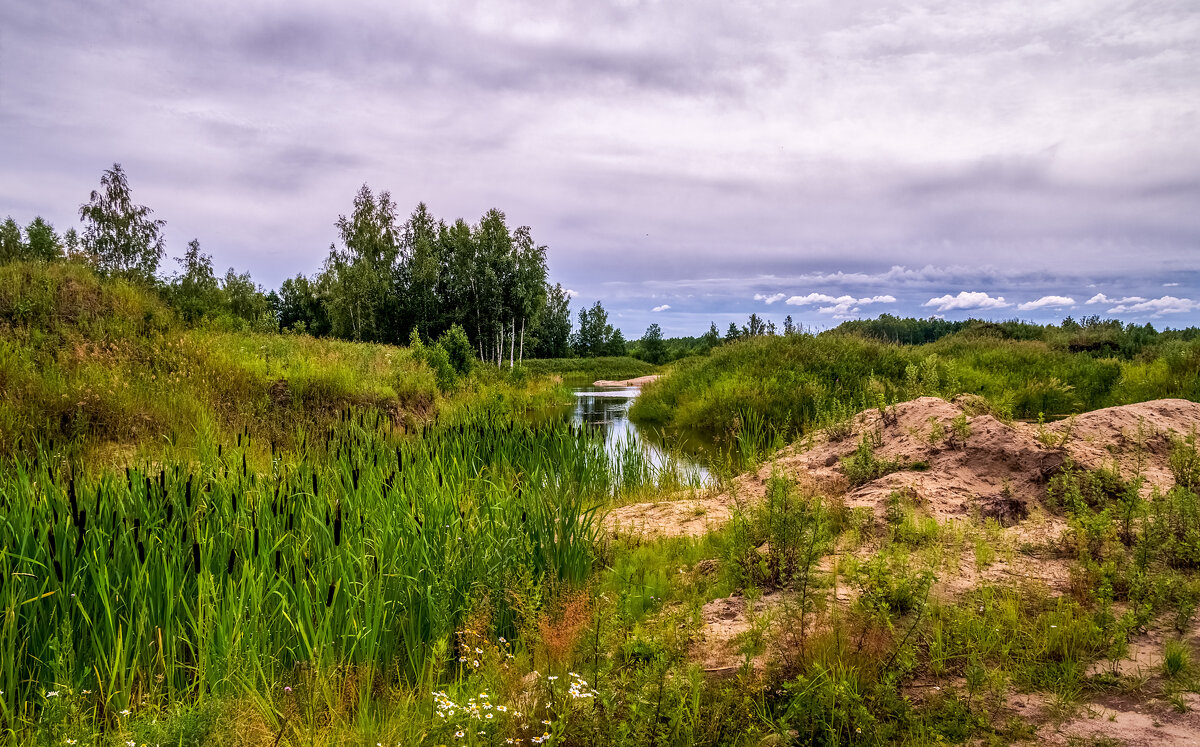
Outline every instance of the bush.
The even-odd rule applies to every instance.
[[[438,342],[445,351],[449,363],[457,374],[461,376],[469,374],[476,361],[475,353],[465,332],[459,324],[455,323],[445,332],[440,337]]]
[[[842,460],[843,473],[852,487],[856,487],[902,469],[901,463],[893,460],[882,460],[875,455],[873,446],[868,436],[864,435],[857,448],[852,455]]]

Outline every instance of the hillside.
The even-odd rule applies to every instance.
[[[33,441],[78,444],[89,450],[128,451],[219,440],[245,431],[262,444],[289,445],[302,426],[321,427],[350,406],[376,411],[402,429],[410,429],[440,414],[485,402],[494,409],[535,407],[561,397],[552,383],[481,366],[466,378],[430,365],[417,351],[388,345],[347,342],[324,338],[188,327],[150,290],[118,278],[102,279],[86,266],[64,261],[52,264],[12,263],[0,266],[0,455],[10,454]]]
[[[1029,743],[1076,744],[1113,737],[1115,745],[1188,744],[1200,728],[1193,663],[1200,654],[1200,627],[1195,616],[1200,588],[1200,458],[1197,451],[1200,404],[1171,398],[1101,409],[1047,425],[1002,421],[980,397],[963,396],[951,401],[929,397],[860,412],[847,422],[804,439],[712,494],[615,507],[604,520],[609,535],[635,543],[691,541],[723,549],[682,569],[692,583],[711,588],[736,577],[733,594],[704,601],[691,654],[711,676],[744,676],[745,666],[767,679],[812,657],[828,656],[831,635],[857,635],[866,615],[894,622],[872,635],[913,637],[920,652],[896,694],[918,708],[940,708],[977,691],[984,700],[981,724],[1002,742],[1024,742],[1011,724],[1026,724]],[[868,655],[858,661],[858,686],[887,673]]]
[[[1200,399],[1200,340],[1166,338],[1131,357],[1118,357],[1108,348],[1076,349],[1070,340],[1053,341],[1012,339],[968,329],[925,344],[904,345],[837,331],[816,335],[762,336],[716,348],[710,356],[681,362],[646,390],[630,413],[638,422],[675,427],[731,440],[752,418],[788,437],[846,419],[859,410],[927,395],[948,398],[964,393],[982,396],[997,413],[1021,419],[1057,418],[1089,410],[1162,398]]]

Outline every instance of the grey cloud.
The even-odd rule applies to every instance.
[[[168,221],[168,242],[178,245],[195,234],[220,263],[244,266],[267,284],[317,267],[358,184],[390,190],[404,211],[422,199],[439,215],[472,219],[496,205],[550,246],[551,273],[581,296],[619,306],[624,324],[780,310],[801,314],[839,304],[791,308],[751,299],[819,293],[834,299],[894,295],[898,313],[929,314],[928,301],[969,289],[1011,303],[995,313],[1055,314],[1042,298],[1105,295],[1130,316],[1168,312],[1136,306],[1178,281],[1171,298],[1197,298],[1200,180],[1199,113],[1200,11],[1185,4],[1115,2],[1055,4],[1008,0],[973,7],[933,0],[858,3],[578,2],[321,3],[307,0],[268,6],[230,2],[102,4],[47,0],[12,5],[0,30],[0,203],[22,221],[40,212],[62,227],[108,163],[123,161],[139,197]],[[670,304],[672,314],[653,317],[650,308]],[[1168,318],[1200,319],[1194,308]]]

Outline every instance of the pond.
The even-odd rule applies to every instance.
[[[618,458],[630,447],[640,448],[654,470],[673,469],[677,471],[682,483],[697,486],[713,484],[713,476],[702,462],[702,457],[695,445],[680,439],[675,444],[656,431],[638,426],[629,417],[629,408],[641,391],[634,387],[597,387],[593,385],[571,387],[576,400],[569,415],[570,423],[599,430],[604,436],[605,447],[611,455]]]

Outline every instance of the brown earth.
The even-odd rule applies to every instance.
[[[1168,465],[1172,440],[1200,428],[1200,403],[1171,399],[1102,409],[1044,426],[1022,423],[1005,423],[981,410],[979,399],[968,396],[949,401],[927,396],[882,410],[867,410],[854,417],[846,435],[835,439],[824,433],[787,448],[757,470],[734,479],[726,491],[706,495],[684,494],[661,501],[628,505],[612,510],[606,518],[606,527],[614,533],[656,536],[700,535],[728,520],[736,506],[762,498],[767,480],[774,471],[793,478],[809,489],[831,496],[844,495],[846,506],[868,507],[882,514],[886,498],[897,490],[909,490],[924,511],[940,521],[953,518],[994,518],[1006,527],[1019,523],[1044,496],[1048,479],[1069,459],[1088,470],[1115,464],[1126,474],[1140,473],[1146,480],[1146,488],[1167,489],[1174,483]],[[851,489],[846,480],[842,461],[854,452],[864,436],[876,444],[875,457],[900,464],[902,469]],[[965,416],[970,434],[964,439],[956,436],[953,422]]]
[[[1070,591],[1069,563],[1050,549],[1058,544],[1066,523],[1041,507],[1048,479],[1069,459],[1088,470],[1116,464],[1126,475],[1140,472],[1150,486],[1167,489],[1174,483],[1168,466],[1172,439],[1190,432],[1200,424],[1200,404],[1179,400],[1165,400],[1099,410],[1046,426],[1003,422],[986,412],[977,398],[942,399],[925,397],[881,411],[868,410],[854,417],[849,432],[834,440],[824,433],[783,450],[769,463],[732,481],[725,492],[679,494],[663,501],[634,504],[612,509],[604,523],[614,535],[654,536],[699,536],[727,522],[734,512],[760,499],[773,472],[789,476],[809,490],[844,500],[850,507],[867,507],[881,517],[889,495],[903,489],[920,512],[941,521],[964,520],[976,528],[980,519],[993,517],[1002,525],[993,539],[1002,550],[992,561],[980,564],[970,546],[947,554],[937,570],[933,596],[954,599],[986,582],[1036,587],[1058,596]],[[769,651],[746,658],[746,638],[755,627],[772,628],[788,595],[779,593],[764,595],[751,606],[741,595],[711,601],[703,607],[701,635],[693,653],[711,675],[734,674],[747,662],[761,672]],[[1055,738],[1080,738],[1091,734],[1093,727],[1110,728],[1132,744],[1144,744],[1142,730],[1160,722],[1173,725],[1158,733],[1165,744],[1190,744],[1176,740],[1195,724],[1192,718],[1153,716],[1133,707],[1115,711],[1116,702],[1100,706],[1119,723],[1082,719],[1053,732]],[[873,441],[875,457],[909,467],[850,489],[841,462],[855,451],[864,436]],[[1133,644],[1129,659],[1119,670],[1153,668],[1159,640]],[[851,603],[856,590],[844,587],[830,600],[837,606]],[[954,434],[953,422],[965,416],[971,433],[964,439]],[[867,545],[852,551],[865,558],[879,548]],[[822,559],[822,568],[836,563],[837,555]]]

